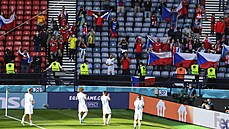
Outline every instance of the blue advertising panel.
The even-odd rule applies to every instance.
[[[73,92],[75,93],[64,92],[66,93],[58,93],[52,92],[54,93],[48,93],[48,100],[49,108],[74,108],[74,109],[78,108],[78,106],[77,93]],[[110,107],[113,108],[128,109],[129,103],[129,93],[110,93],[111,100],[110,103]],[[90,108],[100,108],[102,107],[101,102],[101,97],[102,93],[95,93],[89,92],[91,93],[86,93],[87,95],[87,99],[86,103],[89,109]]]
[[[9,93],[8,96],[8,109],[23,109],[24,107],[24,94],[26,93]],[[47,104],[47,93],[33,93],[34,101],[35,99],[34,109],[44,109],[44,104]],[[5,93],[0,93],[0,109],[4,109],[6,106],[6,101],[7,103]]]

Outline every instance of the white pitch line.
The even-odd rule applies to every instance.
[[[11,119],[21,122],[21,120],[11,116],[6,115],[8,116],[5,116]],[[31,125],[41,129],[46,129],[43,127],[39,126],[35,124]],[[30,123],[25,121],[24,123],[28,124]]]

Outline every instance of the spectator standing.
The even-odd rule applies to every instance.
[[[122,74],[125,75],[130,75],[130,71],[129,67],[130,63],[130,58],[128,57],[128,53],[126,52],[125,51],[124,55],[121,60],[122,66]]]
[[[82,34],[83,29],[83,25],[86,21],[85,16],[83,13],[81,13],[77,20],[77,25],[79,29],[79,33],[80,31]]]
[[[188,73],[187,72],[185,68],[184,69],[182,62],[176,70],[176,74],[178,74],[176,76],[177,80],[182,81],[184,81],[184,75]]]
[[[155,41],[153,47],[154,48],[154,52],[162,52],[163,42],[160,41],[160,38],[158,38],[156,43]]]
[[[216,40],[220,40],[221,41],[222,40],[222,36],[224,32],[225,28],[224,22],[223,22],[221,17],[220,16],[219,21],[216,22],[215,33],[216,31]]]
[[[106,64],[108,67],[107,75],[111,75],[109,74],[114,75],[115,75],[114,68],[114,63],[116,59],[116,57],[114,55],[110,54],[110,59],[109,57],[106,61]]]
[[[225,36],[226,38],[229,34],[229,14],[228,12],[227,17],[224,18],[225,26]]]
[[[187,18],[188,18],[188,4],[187,0],[183,0],[182,5],[183,9],[182,7],[182,13],[184,20]]]
[[[34,51],[36,52],[40,52],[40,51],[41,47],[40,49],[41,43],[41,37],[39,33],[40,32],[36,32],[36,33],[33,40],[34,44]]]
[[[104,20],[103,18],[107,15],[107,13],[110,13],[108,12],[104,14],[105,15],[101,15],[101,12],[98,12],[98,15],[97,15],[93,13],[94,18],[95,17],[96,31],[102,33],[102,27]]]
[[[22,50],[21,46],[18,51],[18,53],[22,56],[21,65],[21,69],[22,73],[28,73],[30,66],[28,65],[32,62],[29,54],[27,50],[25,48],[23,52],[21,52],[21,48]]]
[[[44,28],[40,35],[41,37],[41,47],[42,47],[46,48],[47,44],[46,44],[48,37],[48,33],[46,28]]]
[[[171,47],[172,52],[176,52],[181,53],[182,51],[181,43],[180,43],[178,39],[177,39],[176,43],[174,38],[173,40],[172,38]]]
[[[52,40],[50,40],[50,54],[51,52],[54,56],[55,57],[56,57],[58,46],[58,40],[56,36],[54,35],[52,38]]]
[[[157,28],[157,18],[154,13],[153,15],[152,13],[151,20],[151,27],[153,28]]]
[[[109,1],[111,0],[102,0],[103,9],[106,10],[110,10]]]
[[[214,50],[213,48],[214,52],[214,54],[221,54],[222,53],[222,49],[220,41],[218,40],[214,46]]]
[[[207,78],[210,79],[216,79],[216,69],[214,68],[214,64],[211,64],[211,67],[207,69]]]
[[[126,40],[126,38],[124,38],[117,44],[120,45],[121,45],[121,51],[122,57],[128,50],[128,44],[129,44]]]
[[[200,22],[196,22],[198,23],[194,25],[193,34],[193,39],[198,39],[199,41],[201,32]]]
[[[184,52],[188,53],[192,53],[193,47],[193,39],[192,41],[191,37],[187,37],[189,38],[186,38],[184,50]]]
[[[74,34],[68,39],[69,44],[70,42],[69,53],[69,60],[73,62],[73,61],[75,58],[76,47],[77,39]]]
[[[36,52],[36,54],[33,58],[33,62],[34,70],[35,73],[40,73],[41,71],[41,67],[42,59],[39,55],[39,52]]]
[[[94,28],[91,28],[90,32],[88,34],[88,44],[90,45],[87,45],[91,48],[94,48],[95,46],[95,38],[96,34],[94,30]]]
[[[202,16],[204,11],[201,5],[199,3],[198,6],[196,9],[196,14],[195,23],[197,23],[197,21],[200,21],[200,26],[202,26]]]
[[[225,59],[225,64],[226,68],[229,68],[229,53],[227,53]]]
[[[215,14],[213,13],[211,17],[211,26],[210,30],[211,28],[211,33],[209,33],[213,36],[214,35],[215,23]]]
[[[144,13],[144,17],[147,18],[151,16],[151,8],[152,4],[151,0],[146,0],[144,3],[145,10]]]
[[[172,26],[176,31],[177,25],[177,21],[179,16],[178,12],[177,12],[175,7],[174,7],[171,12],[170,15],[170,26]]]
[[[183,42],[187,43],[186,42],[186,40],[189,36],[190,38],[192,34],[192,31],[189,24],[186,24],[184,29],[182,30],[183,36]]]
[[[65,6],[62,6],[62,10],[60,11],[58,15],[58,19],[60,27],[65,27],[67,25],[68,21],[68,14],[66,10],[65,11]]]
[[[63,47],[64,43],[63,36],[61,34],[58,41],[58,48],[62,51],[63,51]]]
[[[167,4],[163,1],[165,0],[162,0],[159,6],[160,13],[162,16],[162,6],[168,7],[167,6]]]
[[[73,34],[77,35],[77,26],[75,21],[71,27],[71,34]]]
[[[209,37],[208,38],[208,34],[206,34],[204,40],[201,42],[204,44],[204,48],[205,48],[207,52],[211,52],[210,51],[212,48],[211,41]]]
[[[79,53],[80,58],[85,59],[86,50],[87,46],[84,40],[84,38],[81,38],[81,39],[78,45],[80,48],[80,55]]]
[[[116,0],[117,6],[117,12],[120,13],[120,12],[124,13],[125,11],[125,6],[126,0]]]
[[[4,58],[4,60],[5,64],[14,62],[15,56],[12,51],[9,51],[11,50],[7,48],[3,58]]]
[[[138,36],[135,42],[135,46],[134,46],[136,50],[135,52],[135,56],[136,60],[137,61],[135,74],[136,74],[138,67],[138,66],[140,62],[140,60],[142,57],[143,44],[142,37],[139,36],[139,38]]]
[[[174,40],[174,28],[172,27],[171,26],[168,32],[168,37],[171,37],[170,42],[173,38]]]
[[[194,87],[193,88],[192,83],[189,83],[187,91],[188,99],[188,103],[189,105],[193,105],[196,97],[196,91]]]
[[[57,56],[56,57],[59,63],[62,65],[62,61],[63,55],[61,49],[58,49]]]
[[[113,38],[117,38],[118,36],[119,23],[118,23],[116,18],[114,17],[110,23],[109,23],[110,37]]]
[[[76,21],[78,21],[78,19],[80,16],[85,16],[86,14],[86,12],[83,6],[80,6],[80,8],[78,12],[76,14]],[[82,14],[83,14],[84,15],[82,15]]]
[[[177,30],[178,31],[174,32],[174,35],[175,41],[179,40],[179,42],[182,42],[182,33],[179,26],[178,28],[177,26]],[[183,45],[182,46],[183,48]]]
[[[144,63],[141,62],[139,66],[139,72],[138,70],[139,76],[140,86],[143,87],[145,86],[145,82],[146,72],[146,65],[145,67]]]
[[[193,45],[193,50],[194,48],[195,52],[197,51],[200,46],[201,48],[201,44],[199,39],[196,39],[196,40]]]
[[[82,37],[84,40],[85,41],[86,41],[86,37],[88,34],[88,29],[86,21],[83,25]]]
[[[64,43],[65,46],[67,51],[67,55],[69,55],[68,50],[68,42],[69,32],[67,27],[63,28],[63,26],[60,31],[60,33],[63,37]]]
[[[43,27],[45,23],[45,17],[40,10],[39,13],[36,17],[37,19],[37,29],[38,31],[42,31],[43,29]]]
[[[59,28],[56,21],[54,21],[53,28],[53,35],[54,33],[57,37],[59,34]]]
[[[205,50],[205,47],[203,46],[205,46],[203,42],[201,45],[197,50],[197,52],[202,52],[207,53],[208,52],[206,48]]]
[[[135,5],[134,8],[135,15],[138,11],[139,14],[140,12],[141,6],[140,8],[142,0],[135,0],[134,5]]]

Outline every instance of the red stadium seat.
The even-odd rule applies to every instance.
[[[47,1],[41,1],[41,5],[46,5],[47,7]]]
[[[21,41],[22,37],[23,36],[15,36],[14,39],[16,41]]]
[[[6,44],[6,46],[13,46],[13,41],[7,41]]]
[[[28,16],[24,16],[24,20],[26,21],[31,19],[31,16],[29,14]]]
[[[32,13],[32,16],[36,16],[39,12],[38,10],[34,10]]]
[[[24,8],[24,6],[20,5],[17,6],[17,12],[19,10],[23,10]]]
[[[26,21],[24,24],[24,26],[30,26],[31,24],[31,22],[30,21]]]
[[[30,42],[30,46],[34,46],[34,42]],[[32,37],[31,39],[33,39]]]
[[[21,36],[22,35],[22,31],[15,31],[15,35],[18,36],[16,35]]]
[[[0,47],[0,51],[4,51],[4,47]]]
[[[41,67],[44,68],[45,68],[45,65],[42,61]]]
[[[8,41],[12,41],[13,40],[13,36],[7,36],[6,39]]]
[[[6,10],[7,11],[8,10],[8,6],[6,5],[2,5],[1,8],[1,10]]]
[[[27,0],[26,2],[25,0],[25,6],[31,6],[32,4],[32,2]]]
[[[30,26],[24,26],[23,29],[26,30],[30,30],[31,29]]]
[[[47,56],[46,55],[45,52],[40,52],[40,54],[39,55],[43,57]]]
[[[14,53],[15,57],[19,56],[18,52],[14,50]],[[15,48],[15,47],[14,46],[14,48]]]
[[[8,49],[11,51],[13,50],[12,47],[13,46],[7,46],[6,45],[5,50]]]
[[[1,3],[3,5],[8,5],[8,0],[2,0]]]
[[[29,47],[28,46],[24,46],[23,45],[22,50],[26,50],[29,51]]]
[[[25,41],[30,41],[30,36],[23,36],[22,40]]]
[[[39,6],[33,6],[33,11],[41,9],[39,7]]]
[[[47,10],[47,6],[42,6],[41,5],[40,10],[45,11],[43,10]]]
[[[18,25],[22,24],[22,20],[16,20],[16,25]]]
[[[31,6],[27,5],[23,8],[26,10],[32,10]]]
[[[5,36],[0,35],[0,41],[4,40],[5,38]]]
[[[23,16],[17,16],[17,20],[23,20]]]
[[[37,31],[32,31],[31,34],[31,36],[34,36],[35,35]]]
[[[20,63],[21,61],[22,60],[18,57],[15,57],[15,61],[14,59],[15,63]],[[17,64],[17,66],[18,66],[18,65]]]
[[[45,62],[46,60],[46,58],[44,57],[42,57],[42,62]]]
[[[0,52],[0,57],[4,56],[4,52]]]
[[[29,36],[27,35],[30,35],[30,31],[25,31],[24,30],[23,35]]]
[[[16,5],[16,1],[14,0],[10,0],[9,3],[9,5]]]
[[[22,45],[21,41],[15,41],[14,44],[14,46],[21,46]]]
[[[14,46],[14,50],[13,48],[14,52],[17,52],[20,48],[22,46]],[[17,55],[18,55],[18,54],[17,53]],[[15,56],[16,56],[16,55],[15,54]]]
[[[3,42],[1,40],[0,42],[0,46],[3,46]]]
[[[34,0],[33,3],[33,5],[38,5],[39,7],[40,1]]]
[[[23,15],[23,10],[19,10],[16,12],[17,16],[22,15]]]
[[[30,10],[26,10],[24,13],[24,15],[31,15],[31,11]]]
[[[34,57],[36,54],[36,52],[32,52],[31,51],[30,56]]]
[[[30,51],[34,51],[34,47],[30,47]]]
[[[37,30],[37,26],[32,26],[32,30]]]
[[[5,31],[0,31],[0,35],[6,34],[5,33]]]
[[[35,26],[37,25],[37,21],[32,21],[32,26],[36,25]]]
[[[22,0],[18,0],[17,3],[17,5],[24,5],[24,1]]]
[[[23,41],[22,44],[22,46],[29,46],[31,44],[27,41]]]

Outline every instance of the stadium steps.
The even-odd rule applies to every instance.
[[[202,32],[202,36],[199,38],[202,40],[204,39],[205,35],[206,34],[210,34],[211,29],[210,31],[211,17],[212,13],[215,13],[216,21],[222,16],[222,17],[224,16],[224,12],[223,11],[219,11],[219,1],[217,0],[206,0],[206,6],[205,4],[206,13],[208,21],[203,20],[202,27],[203,28]],[[211,36],[209,35],[209,37],[211,40],[214,45],[216,42],[216,38],[215,36]],[[225,4],[226,6],[226,2],[225,0]]]
[[[62,8],[62,6],[65,6],[65,10],[67,11],[68,15],[68,21],[71,26],[76,20],[75,18],[76,10],[76,4],[77,4],[76,0],[66,0],[61,2],[57,0],[49,0],[49,7],[50,9],[48,11],[48,23],[51,23],[51,20],[53,16],[54,20],[58,21],[58,15]],[[66,49],[64,49],[63,56],[63,62],[62,66],[65,71],[68,71],[63,75],[65,76],[60,76],[61,80],[63,80],[63,84],[67,85],[74,80],[75,72],[74,74],[75,68],[75,64],[74,62],[70,62],[66,52]],[[54,82],[56,81],[52,81],[52,84],[56,83]],[[49,25],[50,27],[50,24]]]

